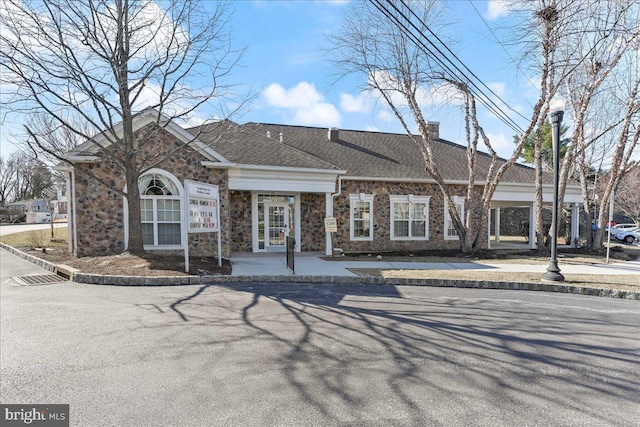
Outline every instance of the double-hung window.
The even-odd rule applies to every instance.
[[[399,195],[390,195],[391,209],[391,225],[390,236],[391,240],[428,240],[429,236],[429,230],[428,226],[429,216],[429,196]]]
[[[374,195],[361,193],[359,194],[350,194],[350,240],[373,240],[373,203]]]
[[[182,208],[180,191],[176,184],[166,176],[156,173],[151,173],[140,177],[139,183],[143,245],[148,246],[181,246],[182,242],[181,221]]]
[[[450,240],[454,240],[459,238],[458,233],[454,226],[454,224],[450,217],[448,209],[445,202],[445,221],[444,225],[445,233],[445,239]],[[464,225],[464,199],[455,195],[452,199],[456,210],[461,220]]]

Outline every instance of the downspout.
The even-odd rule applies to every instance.
[[[75,168],[73,168],[71,172],[72,180],[72,190],[73,212],[73,238],[74,246],[73,251],[74,257],[77,257],[77,222],[76,199],[76,193],[75,172]]]
[[[330,211],[330,215],[333,216],[333,209],[335,202],[335,198],[341,194],[341,179],[342,179],[341,175],[338,175],[337,191],[336,193],[332,193],[330,199],[329,198],[330,204]],[[331,233],[327,233],[327,249],[326,254],[327,256],[335,254],[336,249],[340,252],[342,252],[341,248],[333,248],[333,239]]]
[[[340,195],[341,193],[341,178],[342,178],[339,174],[338,179],[337,192],[332,194],[331,196],[332,198],[332,204],[336,197]]]
[[[71,187],[72,171],[70,171],[66,174],[65,181],[65,192],[67,200],[67,210],[66,208],[67,216],[67,231],[68,253],[73,255],[73,228],[71,224],[71,205],[72,207]]]

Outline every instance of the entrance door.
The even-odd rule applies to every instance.
[[[267,214],[265,220],[265,249],[268,251],[284,251],[285,249],[286,238],[289,234],[290,230],[290,224],[289,205],[282,203],[271,203],[266,205],[267,207]]]

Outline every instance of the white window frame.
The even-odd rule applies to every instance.
[[[451,221],[447,204],[445,200],[444,208],[445,212],[444,219],[444,240],[459,240],[459,235],[449,235],[449,226]],[[464,198],[457,196],[453,196],[452,200],[455,206],[460,206],[460,214],[461,220],[464,225],[465,219]]]
[[[359,193],[359,194],[349,194],[350,204],[350,241],[372,241],[373,239],[374,219],[373,202],[375,196],[372,194]],[[370,216],[369,220],[370,224],[369,231],[369,236],[365,237],[358,237],[354,236],[354,225],[355,221],[354,214],[355,203],[369,203],[369,212]]]
[[[416,196],[411,194],[409,195],[390,195],[390,240],[420,240],[424,241],[429,240],[429,214],[430,196]],[[409,236],[395,236],[395,229],[394,222],[396,221],[394,213],[395,213],[395,203],[409,203]],[[413,204],[420,203],[426,205],[425,212],[426,217],[425,220],[425,236],[413,236],[412,228],[413,218],[412,219],[413,211]]]
[[[143,174],[140,178],[147,175],[154,174],[160,175],[169,180],[178,188],[179,195],[165,196],[140,196],[141,199],[150,197],[180,200],[180,244],[162,245],[144,245],[144,250],[183,250],[185,246],[185,241],[184,237],[186,229],[184,194],[184,187],[176,177],[163,169],[153,168]],[[125,251],[128,247],[129,237],[128,219],[129,213],[129,209],[126,197],[123,197],[123,203],[125,223],[124,222],[125,245]],[[154,201],[154,208],[153,212],[154,218],[154,242],[157,242],[157,220],[156,222],[157,215],[156,202]],[[127,191],[126,185],[123,191]]]

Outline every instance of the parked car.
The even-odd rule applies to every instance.
[[[638,225],[633,223],[624,223],[622,224],[618,224],[612,227],[611,229],[611,233],[615,238],[619,234],[631,229],[638,228]]]
[[[625,230],[618,232],[615,236],[617,239],[628,243],[632,243],[637,240],[640,236],[640,230],[639,226],[634,228]]]

